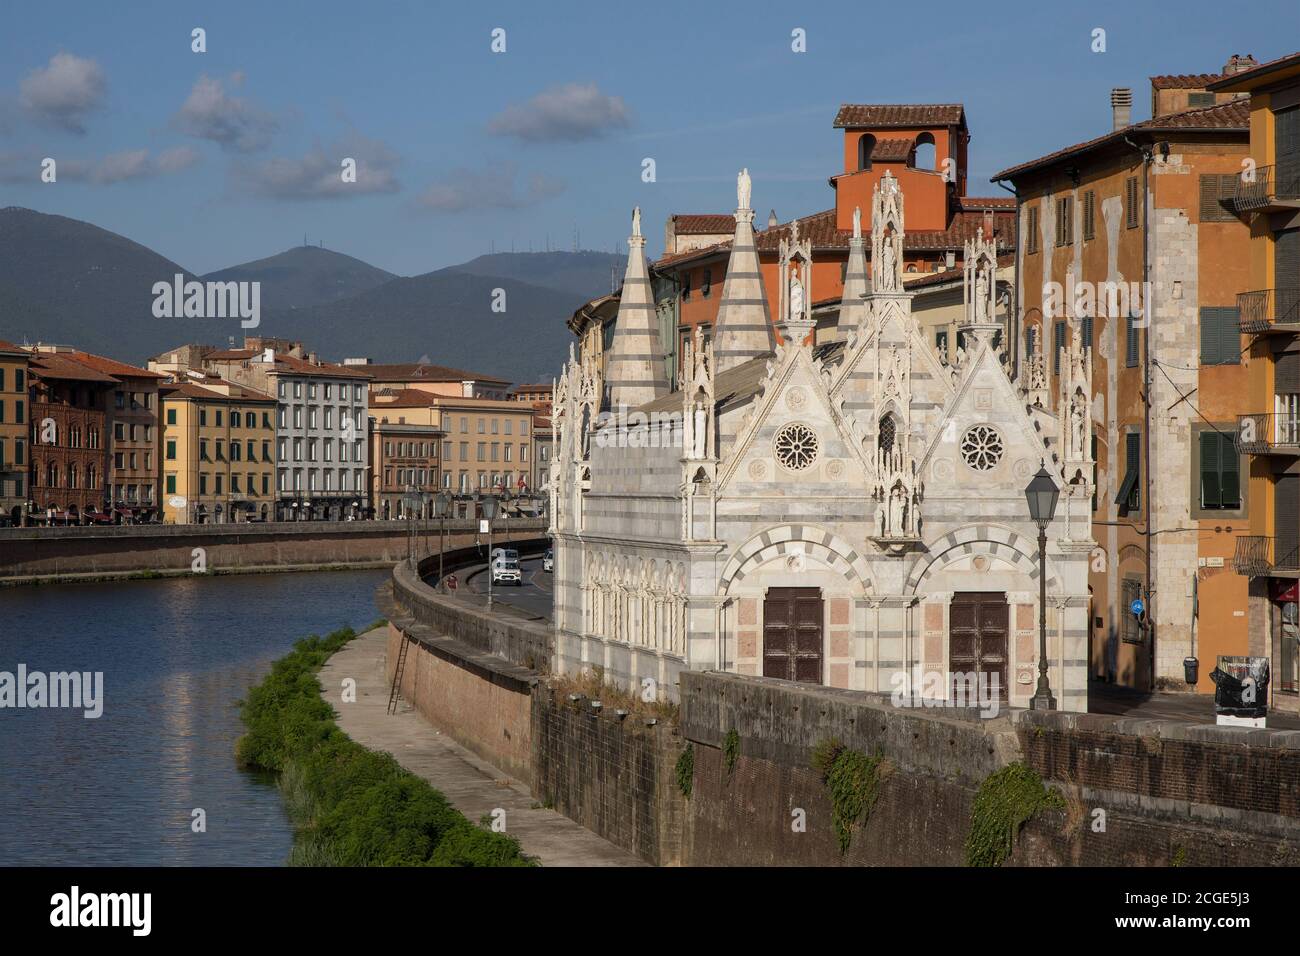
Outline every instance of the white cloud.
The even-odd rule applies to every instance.
[[[259,150],[267,146],[280,123],[275,117],[259,108],[246,99],[229,95],[220,79],[202,75],[195,83],[186,101],[171,121],[176,128],[190,135],[215,142],[226,149],[245,153]],[[242,74],[236,73],[231,78],[231,86],[240,86],[244,80]]]
[[[70,156],[53,156],[58,183],[89,182],[101,185],[108,185],[138,179],[149,179],[178,172],[195,164],[199,158],[198,153],[189,147],[178,147],[152,157],[147,149],[131,150],[107,155],[99,159],[86,159]],[[30,152],[0,152],[0,182],[19,185],[42,184],[42,163],[46,156]]]
[[[570,83],[545,90],[524,103],[512,105],[491,120],[488,127],[490,132],[529,141],[579,141],[597,138],[614,128],[626,127],[630,120],[630,113],[622,98],[602,93],[595,83],[584,84]]]
[[[346,198],[370,194],[396,192],[400,187],[394,171],[400,158],[385,142],[363,136],[353,130],[327,148],[317,145],[304,156],[297,158],[278,157],[264,162],[240,164],[231,171],[232,179],[239,190],[279,199]],[[351,158],[356,164],[356,182],[344,182],[342,162]]]
[[[514,209],[533,205],[558,195],[564,191],[564,184],[543,174],[535,173],[527,176],[521,192],[516,186],[517,172],[511,164],[505,164],[476,170],[460,169],[454,170],[442,181],[431,185],[416,200],[417,206],[438,213],[458,213],[478,209]]]
[[[25,109],[40,120],[79,134],[85,133],[84,118],[101,106],[106,95],[107,81],[103,70],[96,61],[64,52],[53,55],[47,66],[33,71],[20,83],[20,100]]]

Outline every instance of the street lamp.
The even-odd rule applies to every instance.
[[[415,558],[416,514],[422,503],[421,494],[415,490],[414,486],[408,485],[406,492],[401,499],[408,526],[408,563],[413,570],[416,566]]]
[[[1046,640],[1046,537],[1047,528],[1053,519],[1059,497],[1060,491],[1043,465],[1027,486],[1025,492],[1030,514],[1039,529],[1040,633],[1039,664],[1039,674],[1036,692],[1029,705],[1034,710],[1054,710],[1057,704],[1049,688]]]
[[[487,607],[491,609],[493,602],[493,594],[492,590],[493,578],[491,566],[492,558],[492,522],[498,516],[500,502],[496,495],[480,496],[479,502],[483,517],[487,521],[488,527],[489,547],[488,580],[489,584],[487,600]]]
[[[433,504],[435,515],[439,520],[440,526],[439,573],[439,583],[443,578],[443,566],[445,547],[445,520],[451,508],[452,497],[447,491],[441,491],[433,496]]]

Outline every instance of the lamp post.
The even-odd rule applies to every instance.
[[[436,517],[439,519],[440,531],[439,564],[439,583],[443,577],[443,566],[445,547],[445,520],[451,505],[451,495],[445,491],[441,491],[433,496],[433,505]]]
[[[1030,702],[1031,710],[1055,710],[1056,702],[1049,687],[1046,636],[1046,554],[1047,528],[1053,519],[1060,491],[1043,465],[1027,486],[1025,492],[1030,514],[1039,529],[1040,633],[1039,662],[1039,674],[1036,691]]]
[[[408,485],[406,490],[401,499],[404,513],[408,526],[408,563],[413,570],[416,566],[415,561],[416,514],[422,503],[421,495],[413,486]]]
[[[489,583],[487,601],[487,606],[490,610],[493,605],[493,578],[491,565],[492,561],[492,522],[498,515],[500,500],[492,493],[481,497],[479,502],[483,517],[487,522],[488,527],[489,547],[488,579]]]

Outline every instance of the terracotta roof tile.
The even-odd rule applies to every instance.
[[[834,123],[835,128],[846,128],[871,127],[875,128],[948,126],[964,124],[964,107],[960,104],[842,104],[837,112]]]
[[[42,378],[96,382],[108,384],[118,384],[119,379],[73,360],[65,355],[50,353],[33,353],[31,357],[31,366],[33,373]]]
[[[733,214],[676,214],[671,217],[674,224],[674,232],[678,235],[706,235],[723,233],[730,234],[734,232],[736,222]]]
[[[1253,68],[1233,74],[1222,75],[1213,82],[1216,90],[1227,90],[1232,88],[1242,81],[1253,82],[1277,70],[1291,66],[1300,65],[1300,52],[1295,52],[1261,64]]]
[[[1151,76],[1150,80],[1152,87],[1156,89],[1203,89],[1211,83],[1223,78],[1224,74],[1212,74],[1200,73],[1198,74],[1183,74]]]
[[[906,161],[912,153],[915,146],[914,140],[906,138],[884,138],[876,141],[872,150],[871,160],[882,162],[899,162]]]
[[[1118,142],[1126,135],[1136,132],[1191,130],[1220,130],[1249,133],[1249,103],[1242,99],[1227,103],[1165,115],[1133,124],[1001,171],[992,177],[993,181],[1010,178],[1033,169],[1050,165],[1071,156],[1077,155],[1112,142]]]
[[[70,358],[98,371],[123,378],[164,379],[165,375],[134,366],[103,356],[77,350],[69,354]]]

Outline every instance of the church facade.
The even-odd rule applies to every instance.
[[[554,388],[550,507],[555,560],[555,672],[597,669],[609,680],[675,699],[677,675],[684,669],[715,669],[916,698],[955,701],[978,682],[1009,706],[1028,706],[1039,671],[1039,531],[1026,505],[1025,487],[1043,467],[1062,493],[1046,533],[1047,674],[1059,709],[1086,711],[1092,468],[1085,420],[1090,357],[1077,340],[1062,349],[1059,395],[1048,395],[1042,353],[1030,354],[1013,381],[996,312],[996,247],[981,235],[969,242],[964,262],[964,346],[945,356],[925,342],[903,285],[904,195],[888,174],[873,189],[869,236],[856,210],[836,343],[813,346],[812,245],[796,231],[781,242],[778,301],[768,303],[755,249],[749,175],[742,170],[728,270],[712,342],[697,335],[683,354],[675,390],[665,380],[638,214],[634,213],[628,268],[603,382],[591,362],[573,354]]]

